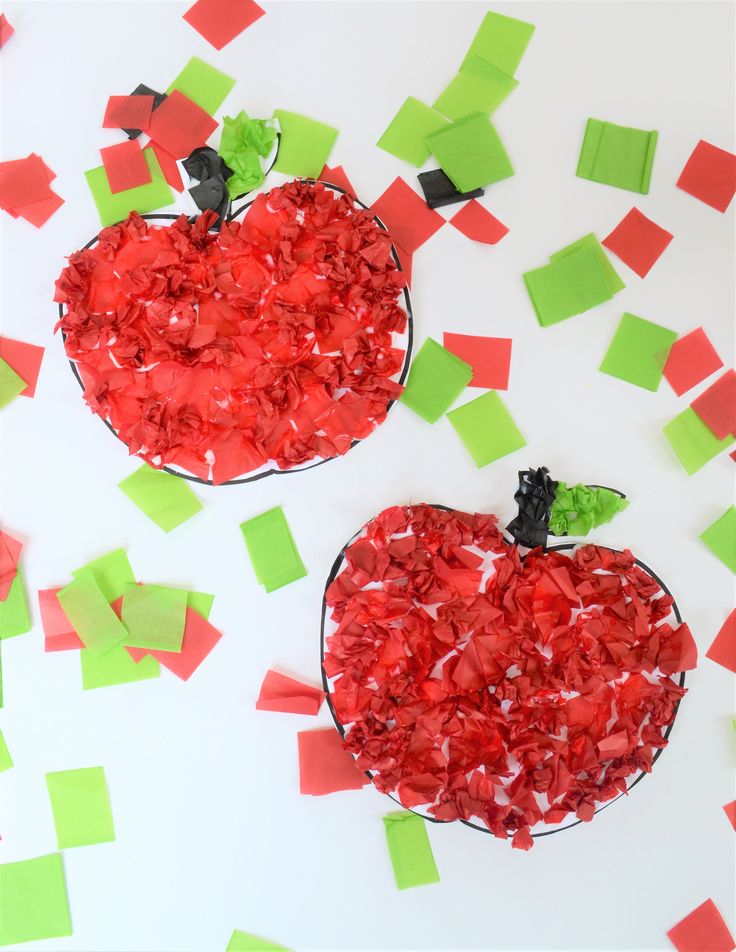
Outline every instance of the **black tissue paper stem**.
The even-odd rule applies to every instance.
[[[217,211],[219,218],[214,227],[219,228],[229,213],[231,204],[226,181],[233,173],[218,153],[210,147],[206,146],[195,149],[182,163],[190,179],[197,179],[199,183],[188,190],[200,211],[211,210]]]
[[[547,543],[550,513],[558,483],[549,477],[549,470],[545,467],[518,472],[519,487],[514,496],[519,508],[518,515],[507,525],[507,531],[512,534],[518,544],[531,548],[539,546],[546,547]]]

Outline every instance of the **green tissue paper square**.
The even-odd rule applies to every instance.
[[[523,277],[540,325],[546,327],[584,312],[597,305],[611,299],[610,278],[603,266],[597,249],[593,247],[583,247],[578,250],[557,258],[548,264],[525,273]]]
[[[593,249],[598,257],[600,265],[612,296],[624,289],[625,285],[594,233],[590,233],[550,255],[550,263],[570,255],[581,249]]]
[[[274,170],[288,175],[314,178],[318,177],[328,158],[338,134],[338,130],[328,125],[297,113],[276,109],[273,116],[278,119],[281,133],[278,155],[274,166]]]
[[[187,606],[207,620],[209,618],[215,595],[192,591],[187,591]]]
[[[428,838],[424,818],[408,811],[388,814],[383,819],[388,848],[398,890],[409,888],[439,882],[440,878]]]
[[[233,932],[227,947],[226,952],[291,952],[286,947],[255,935],[236,929]]]
[[[121,596],[129,585],[134,584],[136,580],[125,549],[119,548],[99,557],[72,571],[72,576],[76,578],[88,571],[91,571],[106,600],[111,603]]]
[[[479,468],[524,447],[526,443],[499,395],[496,391],[490,391],[447,414],[448,418]]]
[[[235,79],[221,72],[197,57],[192,57],[184,68],[166,90],[167,95],[176,89],[212,116],[221,105],[236,83]]]
[[[431,338],[427,338],[412,362],[406,386],[399,399],[406,405],[429,423],[434,423],[445,413],[472,379],[473,371],[471,366]]]
[[[150,213],[173,203],[175,198],[165,178],[152,148],[146,148],[142,151],[151,174],[151,181],[146,184],[112,194],[104,166],[99,166],[84,173],[103,226],[113,225],[123,220],[134,210],[142,214]]]
[[[658,136],[657,131],[647,131],[613,124],[590,118],[587,124],[576,174],[582,178],[644,194],[649,192],[651,173]]]
[[[14,400],[27,387],[27,383],[22,379],[4,359],[0,358],[0,408],[4,407]]]
[[[535,30],[534,25],[524,21],[490,11],[485,16],[474,38],[463,62],[463,67],[472,55],[477,55],[508,75],[513,76]]]
[[[188,594],[186,590],[157,585],[132,585],[124,594],[122,605],[122,620],[128,633],[124,642],[127,646],[172,652],[181,652],[185,625]]]
[[[691,407],[687,408],[663,427],[663,431],[671,446],[689,475],[694,474],[713,458],[734,442],[735,438],[730,435],[722,440],[717,438]]]
[[[426,144],[442,169],[460,192],[472,191],[514,175],[513,167],[499,136],[487,115],[475,113],[451,124],[427,137]]]
[[[136,682],[156,678],[160,676],[160,664],[153,656],[147,655],[136,663],[123,645],[118,645],[100,657],[95,657],[86,649],[80,650],[80,658],[83,690],[88,690]]]
[[[602,363],[600,367],[600,371],[653,392],[657,391],[663,375],[663,370],[671,348],[677,337],[676,333],[657,324],[628,313],[624,313]]]
[[[32,625],[21,567],[18,566],[16,575],[12,583],[5,601],[0,601],[0,639],[10,638],[31,631]]]
[[[128,636],[126,629],[111,607],[91,570],[87,570],[75,577],[73,581],[57,593],[57,598],[65,614],[85,646],[92,655],[99,657],[116,645],[125,643]]]
[[[732,505],[722,516],[701,534],[700,538],[717,558],[736,575],[736,508]]]
[[[453,120],[457,120],[476,112],[491,114],[500,104],[518,85],[518,81],[478,56],[472,54],[466,60],[458,73],[445,88],[433,105],[434,109]]]
[[[58,853],[27,860],[0,865],[0,945],[11,945],[29,941],[68,936],[72,934],[62,856]]]
[[[406,99],[377,143],[378,147],[391,154],[418,167],[422,165],[429,156],[430,152],[424,140],[435,131],[449,124],[447,119],[436,111],[415,98],[410,96]]]
[[[54,821],[59,849],[91,845],[115,840],[115,831],[105,775],[103,767],[91,767],[46,773],[46,780]]]
[[[204,507],[185,480],[144,464],[137,470],[118,484],[120,488],[144,514],[167,533],[184,522]]]
[[[306,575],[307,571],[301,559],[282,508],[276,507],[240,524],[249,555],[259,583],[263,585],[269,593]]]
[[[5,771],[13,767],[14,763],[3,734],[0,729],[0,773]]]

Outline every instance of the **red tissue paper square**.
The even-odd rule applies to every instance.
[[[727,618],[706,653],[706,657],[736,673],[736,609],[734,609]]]
[[[30,204],[48,198],[51,193],[49,186],[49,173],[54,176],[40,157],[33,153],[25,158],[0,163],[0,207],[7,210]]]
[[[129,140],[99,150],[106,173],[111,192],[116,194],[151,182],[151,173],[139,144],[136,140]]]
[[[33,398],[44,353],[44,348],[36,345],[0,336],[0,357],[8,363],[27,385],[20,395]]]
[[[676,184],[681,189],[721,212],[725,212],[736,193],[736,156],[705,141],[700,140],[687,162]]]
[[[468,386],[499,390],[508,390],[508,385],[512,345],[512,339],[467,335],[445,332],[443,339],[444,347],[473,367],[473,377]]]
[[[469,238],[479,243],[495,244],[499,241],[508,233],[509,229],[498,220],[482,205],[473,198],[465,204],[448,222]]]
[[[724,920],[712,900],[708,899],[694,910],[666,934],[678,952],[732,952],[736,944]]]
[[[732,368],[719,378],[691,404],[695,412],[720,440],[725,439],[730,434],[736,435],[736,372]]]
[[[182,680],[187,681],[209,654],[222,637],[222,633],[196,612],[187,607],[181,652],[171,652],[160,650],[150,650],[127,646],[126,649],[137,664],[147,653],[151,655],[170,671]],[[121,598],[111,606],[120,614],[115,604],[121,604]]]
[[[14,29],[7,19],[4,13],[0,13],[0,49],[8,41],[15,31]]]
[[[370,782],[367,776],[358,769],[352,755],[343,748],[341,736],[335,728],[298,732],[298,739],[300,783],[300,794],[319,796],[339,791],[360,789]]]
[[[382,221],[397,244],[411,255],[435,233],[445,223],[445,219],[434,210],[429,208],[426,203],[401,177],[397,177],[394,181],[373,204],[371,210]]]
[[[264,15],[265,11],[253,0],[198,0],[182,17],[215,48],[220,50],[241,33]]]
[[[215,130],[218,124],[208,113],[178,90],[174,89],[153,113],[148,133],[151,139],[169,153],[175,159],[187,158],[194,149],[204,145],[207,139]]]
[[[652,221],[634,207],[605,239],[601,243],[616,255],[641,278],[645,277],[671,241],[673,235]]]
[[[354,199],[357,198],[355,191],[342,165],[338,165],[332,168],[325,165],[320,173],[319,178],[322,181],[339,187],[348,195]]]
[[[39,590],[37,594],[45,640],[45,651],[50,652],[62,650],[81,649],[84,645],[65,614],[57,598],[57,594],[61,589],[55,588],[46,590]]]
[[[103,120],[103,128],[135,129],[148,130],[154,105],[154,97],[143,95],[126,95],[124,96],[110,96],[108,102]]]
[[[723,806],[724,811],[735,831],[736,829],[736,801],[732,801],[732,802]]]
[[[723,363],[702,327],[700,327],[675,341],[670,351],[663,373],[678,397],[698,384],[723,366]]]
[[[256,704],[256,710],[313,715],[317,714],[325,697],[325,693],[320,689],[288,677],[270,669],[264,678]]]

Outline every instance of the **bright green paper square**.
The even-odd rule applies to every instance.
[[[600,371],[655,393],[661,382],[664,367],[671,348],[677,337],[677,333],[654,323],[628,313],[624,313],[600,367]]]
[[[88,690],[158,678],[160,674],[160,664],[152,655],[145,655],[137,664],[123,646],[118,645],[100,657],[95,657],[87,649],[80,650],[80,658],[83,690]]]
[[[700,538],[717,558],[736,575],[736,508],[732,504],[722,516],[701,534]]]
[[[268,593],[307,575],[307,573],[296,546],[284,513],[281,507],[276,507],[240,524],[249,555],[259,583],[264,585]]]
[[[14,400],[21,392],[27,388],[27,384],[13,369],[4,359],[0,358],[0,408],[4,407]]]
[[[72,571],[72,576],[76,578],[87,571],[91,571],[106,600],[111,603],[121,596],[129,585],[134,584],[136,580],[125,549],[119,548],[108,553]]]
[[[550,255],[550,263],[570,255],[581,249],[593,249],[598,257],[603,272],[611,294],[614,295],[624,288],[625,284],[615,269],[595,234],[590,233]]]
[[[127,632],[124,644],[133,647],[174,652],[181,652],[184,632],[188,594],[186,590],[173,588],[166,586],[145,584],[130,586],[123,596],[122,609],[122,620]]]
[[[0,773],[12,768],[14,764],[2,731],[0,729]]]
[[[209,618],[215,595],[210,594],[191,591],[187,591],[187,606],[207,620]]]
[[[587,124],[576,173],[579,177],[646,195],[649,190],[652,168],[658,135],[657,131],[647,131],[613,124],[590,118]]]
[[[440,166],[460,192],[468,192],[514,175],[512,165],[499,136],[487,115],[472,114],[428,136],[425,141]]]
[[[62,856],[58,853],[27,860],[0,865],[0,946],[9,945],[35,940],[68,936],[72,934]]]
[[[258,936],[235,929],[233,932],[227,947],[226,952],[291,952],[286,947],[262,938]]]
[[[490,391],[448,413],[448,418],[473,458],[479,468],[507,455],[525,446],[526,442],[497,392]]]
[[[91,570],[87,570],[75,577],[73,581],[57,593],[57,598],[65,614],[85,646],[91,654],[99,657],[116,645],[125,643],[128,636],[126,629],[111,607]]]
[[[463,62],[464,66],[473,54],[482,58],[509,76],[513,76],[535,30],[534,25],[524,21],[490,11],[485,16],[474,38]]]
[[[338,130],[328,125],[297,113],[276,109],[273,117],[278,119],[281,132],[278,154],[273,169],[287,175],[314,178],[318,177],[328,158],[338,134]]]
[[[46,773],[46,779],[53,815],[59,849],[91,845],[115,840],[115,831],[105,775],[103,767],[91,767]]]
[[[608,276],[602,265],[597,250],[592,247],[584,247],[579,250],[565,255],[541,267],[525,273],[523,277],[540,325],[546,327],[584,312],[612,298]]]
[[[29,612],[22,571],[20,566],[18,566],[16,575],[12,583],[5,601],[0,601],[0,639],[10,638],[31,631],[32,623]]]
[[[426,160],[430,153],[424,139],[437,130],[449,124],[447,119],[433,108],[410,96],[404,102],[377,143],[377,147],[419,168]]]
[[[408,888],[439,882],[440,878],[429,842],[424,819],[420,816],[407,811],[388,814],[383,819],[388,848],[398,889],[402,890]]]
[[[146,148],[142,151],[151,174],[150,183],[112,194],[104,166],[100,166],[84,173],[103,226],[113,225],[123,220],[134,210],[142,214],[155,211],[174,202],[175,198],[163,174],[152,148]]]
[[[664,426],[663,432],[688,474],[692,475],[700,469],[709,461],[734,442],[734,437],[729,435],[721,441],[717,438],[691,407],[687,407],[684,411]]]
[[[469,55],[466,59],[457,75],[453,78],[433,104],[434,109],[451,119],[456,120],[475,112],[491,114],[500,104],[518,85],[519,82],[477,55]]]
[[[166,532],[171,531],[203,508],[202,504],[193,492],[185,480],[144,464],[137,470],[118,484],[120,489],[154,522]]]
[[[166,90],[167,95],[176,89],[212,116],[217,111],[236,83],[235,79],[221,72],[195,56],[191,58],[187,64]]]
[[[412,362],[406,386],[399,400],[428,422],[433,424],[445,413],[472,379],[473,371],[471,366],[431,338],[427,338]]]

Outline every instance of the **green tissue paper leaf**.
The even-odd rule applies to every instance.
[[[427,338],[412,362],[406,386],[399,399],[406,405],[429,423],[434,423],[445,413],[472,379],[473,371],[471,366],[431,338]]]
[[[218,152],[233,173],[227,180],[228,190],[231,200],[260,186],[265,177],[265,173],[262,160],[270,154],[276,141],[276,131],[273,120],[265,119],[252,119],[242,110],[236,117],[224,117],[222,135]]]
[[[398,889],[402,890],[408,888],[439,882],[440,878],[428,838],[424,818],[408,811],[388,814],[383,819],[388,848]]]
[[[628,507],[628,501],[614,492],[604,487],[594,487],[581,484],[569,487],[561,480],[557,486],[554,501],[550,511],[549,527],[550,533],[556,536],[584,536],[592,529],[611,521],[616,514]]]

